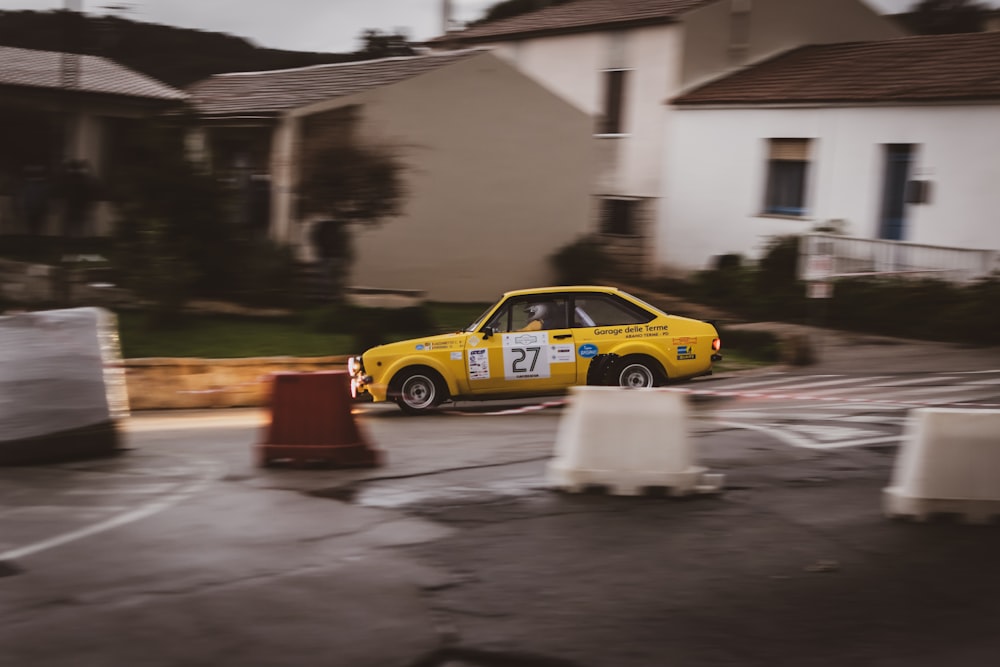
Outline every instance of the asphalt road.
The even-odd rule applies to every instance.
[[[0,468],[0,666],[208,665],[455,666],[494,665],[660,666],[667,665],[991,666],[1000,654],[1000,526],[969,526],[953,520],[921,524],[886,520],[881,513],[881,492],[889,480],[909,410],[925,405],[963,405],[986,410],[1000,408],[1000,353],[939,346],[837,341],[814,367],[763,369],[688,383],[692,410],[686,427],[703,466],[727,477],[723,494],[685,499],[560,493],[546,488],[544,474],[565,409],[531,402],[460,405],[429,417],[407,418],[390,406],[361,405],[355,418],[388,457],[384,468],[353,470],[254,468],[252,450],[269,415],[261,410],[138,413],[126,423],[130,452],[113,459],[31,468]]]

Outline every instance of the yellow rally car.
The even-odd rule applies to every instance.
[[[668,314],[623,291],[609,287],[579,286],[509,291],[464,331],[409,340],[374,347],[348,361],[354,396],[367,391],[376,402],[394,400],[407,414],[428,411],[446,400],[506,398],[559,393],[572,385],[587,384],[650,387],[672,381],[710,374],[713,361],[719,361],[720,340],[716,328],[710,323]]]

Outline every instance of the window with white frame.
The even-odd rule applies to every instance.
[[[779,215],[802,216],[806,211],[806,203],[805,199],[810,157],[811,140],[798,138],[777,138],[769,140],[769,151],[767,181],[764,206],[764,213]]]
[[[604,71],[604,97],[602,114],[599,120],[598,133],[607,135],[624,134],[624,120],[627,77],[629,70],[625,69],[609,69]]]
[[[623,198],[602,198],[601,203],[600,229],[602,233],[607,234],[633,236],[639,233],[637,216],[638,200]]]

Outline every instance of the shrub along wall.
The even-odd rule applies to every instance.
[[[835,281],[832,299],[810,299],[806,297],[806,284],[796,276],[798,237],[790,236],[773,239],[764,257],[756,264],[746,263],[737,255],[725,255],[712,270],[699,272],[687,280],[660,280],[654,287],[692,300],[723,308],[747,320],[787,321],[894,336],[984,345],[1000,345],[1000,275],[965,285],[958,285],[935,279],[890,277],[841,279]]]

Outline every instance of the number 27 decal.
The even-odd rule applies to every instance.
[[[512,360],[511,368],[513,372],[520,373],[534,372],[535,368],[541,348],[537,347],[519,348],[511,348],[511,352],[518,356]],[[527,369],[522,365],[528,360],[529,352],[531,357],[530,361],[530,365]]]

